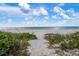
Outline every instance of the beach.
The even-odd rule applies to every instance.
[[[44,35],[48,33],[56,33],[65,34],[72,33],[78,31],[79,31],[79,28],[59,28],[55,27],[57,28],[9,28],[5,29],[7,28],[3,29],[0,29],[0,31],[8,32],[17,33],[21,33],[25,32],[34,33],[37,37],[37,39],[35,40],[31,40],[29,41],[30,45],[29,47],[28,45],[28,51],[30,52],[30,56],[52,56],[65,55],[79,55],[78,51],[79,53],[79,50],[78,49],[74,50],[70,50],[70,52],[64,52],[66,51],[62,52],[59,48],[55,48],[49,49],[48,46],[48,41],[44,39]],[[57,51],[58,51],[58,52],[57,53]],[[72,51],[73,51],[73,52],[72,53]],[[75,52],[75,53],[74,54],[74,52]]]

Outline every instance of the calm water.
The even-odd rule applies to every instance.
[[[77,31],[79,31],[79,27],[17,27],[15,28],[1,28],[3,29],[0,28],[1,31],[14,32],[29,32],[33,33],[32,32],[41,34],[48,33],[52,33],[50,32],[57,33],[61,33],[66,34],[64,33],[69,33]]]

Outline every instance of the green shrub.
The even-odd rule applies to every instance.
[[[64,41],[64,42],[61,43],[60,48],[63,50],[70,48],[69,47],[68,43]]]
[[[79,48],[79,33],[77,32],[76,33],[73,33],[66,36],[67,42],[61,43],[60,47],[61,47],[62,50],[64,48],[64,49],[74,49],[74,48]],[[67,42],[68,42],[68,43]],[[66,46],[66,47],[65,47]]]
[[[56,44],[60,43],[59,47],[64,50],[67,49],[71,49],[78,48],[79,50],[79,32],[74,32],[76,33],[65,34],[67,35],[56,34],[50,33],[45,35],[45,39],[48,40],[50,46],[53,46],[51,45],[55,43]]]
[[[10,33],[4,32],[0,32],[0,55],[3,56],[7,56],[12,55],[17,56],[21,55],[19,56],[28,55],[27,47],[29,46],[28,40],[35,39],[36,39],[36,36],[34,34],[26,33]]]
[[[53,44],[54,43],[61,43],[59,42],[63,41],[64,37],[63,35],[57,34],[46,34],[45,37],[45,39],[49,41],[49,43]]]

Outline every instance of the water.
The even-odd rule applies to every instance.
[[[12,28],[0,28],[1,31],[11,32],[15,33],[16,32],[27,32],[34,33],[32,32],[36,33],[43,34],[54,32],[52,33],[59,33],[63,34],[70,33],[77,31],[79,31],[79,27],[14,27]]]
[[[19,33],[18,32],[22,33],[20,32],[27,32],[34,33],[37,37],[39,39],[33,40],[31,40],[29,41],[30,45],[28,48],[29,52],[30,52],[30,56],[53,56],[51,55],[55,56],[59,55],[56,53],[56,49],[54,48],[50,49],[46,47],[48,47],[48,43],[47,42],[44,38],[44,34],[49,33],[57,33],[64,34],[71,33],[77,31],[79,31],[79,28],[77,27],[30,27],[32,28],[28,27],[30,28],[9,28],[5,29],[7,28],[0,30],[3,31],[16,33],[15,32]]]

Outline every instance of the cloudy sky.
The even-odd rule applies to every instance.
[[[29,27],[34,26],[32,27],[37,26],[37,27],[41,26],[43,27],[48,26],[46,27],[51,26],[49,27],[54,26],[79,26],[79,4],[75,3],[77,4],[73,3],[64,3],[66,4],[62,3],[64,4],[54,3],[0,3],[0,27],[27,27],[27,26]]]

